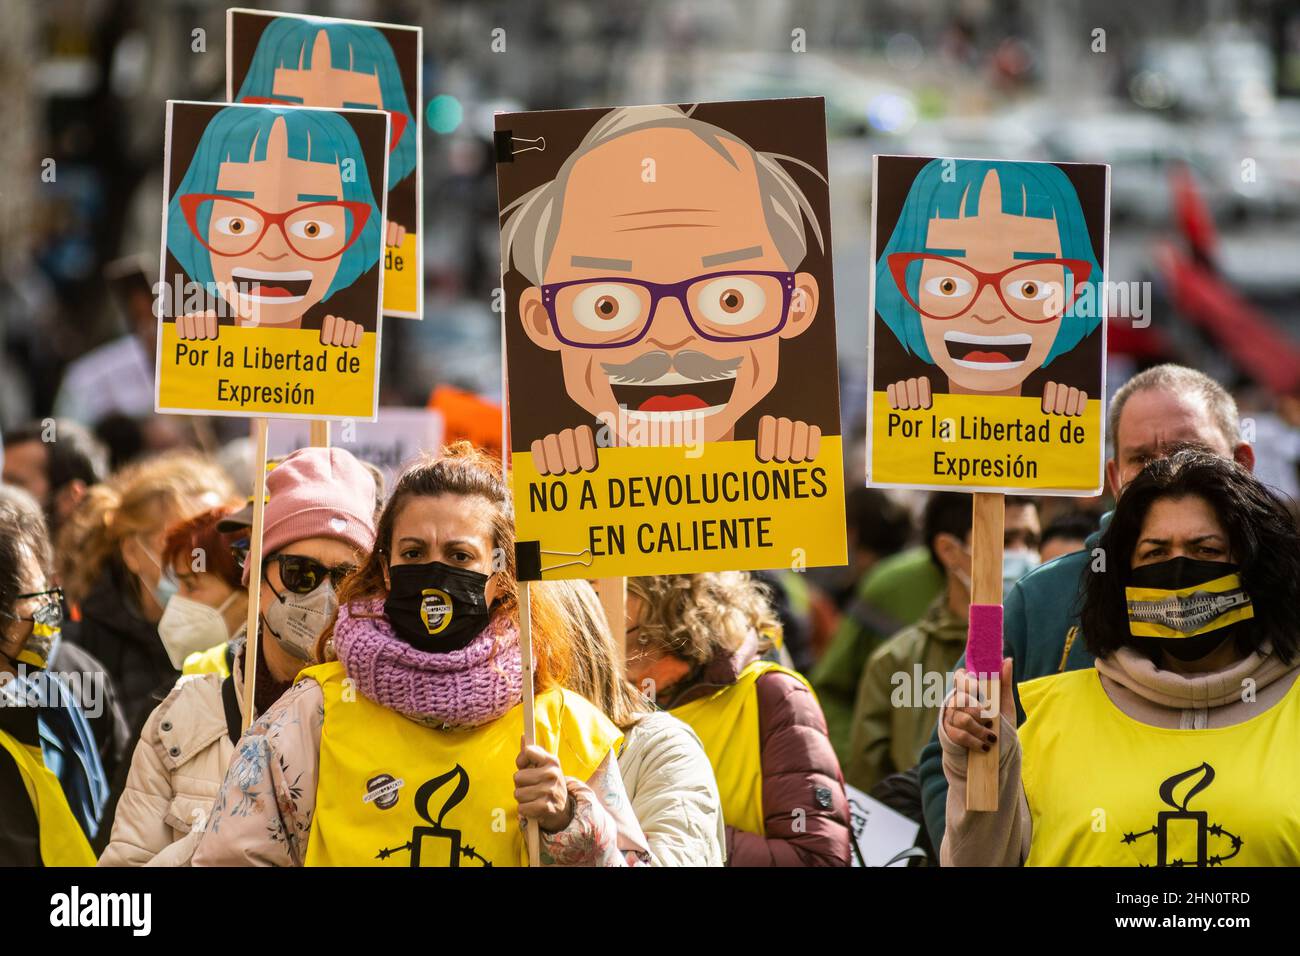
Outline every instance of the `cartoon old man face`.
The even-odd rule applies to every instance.
[[[582,408],[613,427],[619,444],[669,444],[658,425],[686,422],[705,441],[733,440],[737,421],[771,391],[778,377],[779,341],[803,333],[818,312],[818,283],[811,273],[794,271],[807,252],[802,222],[809,205],[780,165],[728,134],[669,107],[615,111],[594,128],[554,182],[523,198],[516,219],[506,225],[506,242],[516,264],[534,284],[520,295],[520,317],[532,342],[560,354],[567,393]],[[815,456],[817,433],[802,422],[765,418],[759,425],[758,457],[793,461]],[[594,466],[594,448],[584,448],[590,429],[568,429],[534,444],[551,471]]]

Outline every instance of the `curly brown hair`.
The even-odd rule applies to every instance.
[[[706,573],[665,575],[628,578],[628,589],[642,604],[641,618],[636,624],[638,641],[677,657],[696,668],[702,666],[719,654],[737,651],[752,631],[765,636],[779,633],[780,626],[771,606],[766,587],[745,571],[727,571]],[[763,637],[760,650],[766,650],[771,643]]]

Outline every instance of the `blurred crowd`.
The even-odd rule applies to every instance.
[[[370,845],[364,812],[395,807],[440,839],[443,865],[518,864],[528,844],[516,825],[493,826],[493,808],[516,807],[547,865],[865,865],[856,841],[862,794],[917,824],[914,864],[1173,864],[1140,840],[1090,838],[1091,807],[1144,819],[1190,803],[1167,796],[1195,770],[1237,813],[1217,861],[1300,864],[1300,821],[1290,801],[1288,742],[1300,723],[1300,530],[1300,291],[1295,116],[1275,91],[1300,93],[1296,23],[1241,2],[1226,25],[1196,34],[1196,15],[1164,11],[1179,41],[1125,46],[1165,14],[1105,3],[1094,14],[1117,57],[1068,72],[1058,33],[1094,28],[1021,3],[938,4],[918,15],[897,4],[764,5],[745,18],[730,4],[546,4],[522,14],[507,4],[369,2],[316,12],[426,24],[427,88],[459,98],[465,123],[426,137],[428,315],[385,324],[381,403],[437,410],[448,442],[389,478],[342,445],[293,450],[268,471],[261,578],[249,573],[255,459],[242,421],[154,415],[153,248],[158,241],[162,98],[214,98],[221,84],[221,4],[7,3],[0,45],[2,155],[51,172],[41,188],[0,191],[0,696],[0,771],[0,864],[311,865],[418,859],[425,843]],[[592,582],[518,582],[510,494],[501,474],[497,221],[490,135],[492,109],[801,94],[827,95],[835,221],[849,564],[836,568],[629,578],[620,621]],[[859,487],[864,472],[866,195],[873,151],[1112,161],[1115,190],[1114,274],[1152,287],[1143,311],[1110,316],[1106,496],[1006,499],[1002,696],[992,714],[964,655],[970,629],[972,500],[960,492],[904,493]],[[745,52],[804,23],[827,44],[792,72]],[[968,756],[1000,745],[997,812],[966,812]],[[520,745],[520,603],[529,602],[538,739]],[[1173,768],[1138,796],[1110,785],[1157,761]],[[1216,83],[1186,82],[1188,46],[1214,52]],[[520,60],[495,61],[483,37],[504,22]],[[1159,610],[1201,592],[1219,596],[1189,621]],[[450,839],[444,816],[465,800],[479,829]],[[1278,40],[1274,74],[1251,72],[1263,42],[1245,23]],[[705,56],[735,22],[741,50]],[[1088,121],[1060,123],[1062,101],[1075,95]],[[1256,162],[1264,181],[1240,179],[1242,154]],[[195,28],[214,46],[191,60]]]
[[[9,432],[0,491],[1,741],[21,772],[0,774],[7,811],[0,860],[149,865],[360,863],[374,858],[356,842],[365,829],[336,796],[390,778],[368,776],[386,749],[406,769],[415,744],[433,772],[442,746],[471,780],[513,781],[520,817],[541,826],[545,863],[613,865],[849,865],[855,856],[850,795],[864,794],[920,825],[910,860],[1016,864],[1031,856],[1043,819],[1030,816],[1015,767],[1002,766],[1006,795],[996,815],[965,812],[963,755],[998,738],[964,670],[972,590],[972,499],[957,491],[907,495],[856,487],[846,497],[850,563],[834,569],[629,578],[623,620],[616,629],[591,582],[537,582],[525,593],[515,578],[511,501],[496,458],[464,440],[408,466],[392,483],[342,447],[297,449],[268,470],[260,582],[250,579],[251,476],[237,456],[178,450],[142,455],[115,469],[103,441],[73,421],[52,419]],[[1006,654],[1002,733],[1027,735],[1024,701],[1039,679],[1097,672],[1120,710],[1155,727],[1231,727],[1290,708],[1300,619],[1300,536],[1294,502],[1252,475],[1257,448],[1241,438],[1235,400],[1207,375],[1169,364],[1134,375],[1109,403],[1107,482],[1115,501],[1007,497],[1002,570]],[[1188,633],[1138,627],[1131,587],[1156,595],[1226,590],[1225,619],[1198,611]],[[522,594],[528,593],[541,726],[555,737],[519,748],[519,625]],[[249,599],[259,599],[257,660],[246,659]],[[1057,834],[1050,846],[1056,863],[1091,859]],[[1245,676],[1269,691],[1243,708],[1232,683]],[[1295,845],[1282,843],[1261,862],[1295,862]],[[252,729],[243,674],[256,666]],[[495,863],[520,852],[507,838]]]

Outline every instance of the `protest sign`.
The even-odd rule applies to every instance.
[[[423,408],[385,407],[380,409],[375,422],[343,421],[334,429],[333,444],[348,451],[358,459],[376,466],[384,476],[386,486],[391,489],[404,467],[425,452],[437,455],[444,444],[442,419],[439,413]],[[297,449],[322,443],[312,439],[307,421],[283,421],[272,424],[269,448],[271,458],[282,457]]]
[[[897,859],[914,846],[920,830],[920,824],[846,783],[845,788],[849,806],[851,828],[855,844],[851,865],[857,867],[906,866],[906,859]]]
[[[868,419],[868,483],[879,486],[1091,496],[1102,490],[1106,295],[1105,288],[1109,171],[1107,166],[889,156],[877,156],[874,165]]]
[[[388,144],[387,213],[381,227],[384,263],[384,314],[397,317],[421,319],[423,312],[422,186],[421,116],[422,112],[422,32],[420,27],[241,9],[227,10],[227,100],[233,103],[298,105],[336,109],[355,108],[387,111],[391,122]]]
[[[162,412],[240,416],[373,419],[377,405],[382,275],[380,265],[389,119],[383,112],[167,102],[161,281],[156,289],[155,310],[159,318],[155,410]]]
[[[824,103],[802,99],[497,114],[495,135],[502,236],[507,387],[517,532],[524,576],[607,578],[631,575],[844,564],[845,558],[842,460],[831,270]]]

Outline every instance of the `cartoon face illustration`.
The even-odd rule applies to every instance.
[[[342,116],[317,111],[229,107],[218,113],[206,127],[190,165],[168,206],[167,247],[189,276],[222,296],[244,323],[298,329],[304,314],[378,264],[380,211],[371,190],[361,147],[351,126]]]
[[[415,169],[419,128],[411,112],[401,75],[390,43],[381,32],[369,26],[308,18],[277,17],[262,32],[250,66],[235,99],[240,103],[285,104],[335,108],[376,109],[388,111],[391,120],[388,189],[405,179]]]
[[[509,206],[503,232],[504,254],[533,284],[520,295],[519,313],[527,335],[536,345],[559,353],[568,395],[589,414],[619,426],[619,444],[658,444],[637,437],[637,425],[686,417],[697,425],[705,441],[732,440],[738,420],[772,390],[778,376],[780,341],[805,331],[818,313],[818,282],[811,273],[796,271],[806,254],[805,219],[821,243],[821,232],[808,201],[775,155],[758,152],[729,132],[695,119],[673,106],[613,110],[598,122],[552,180]]]
[[[934,160],[923,168],[912,185],[896,227],[876,266],[877,311],[904,347],[946,374],[949,392],[1018,395],[1027,376],[1074,347],[1097,327],[1101,315],[1100,285],[1103,273],[1094,253],[1076,191],[1064,173],[1053,165],[1028,163]]]

